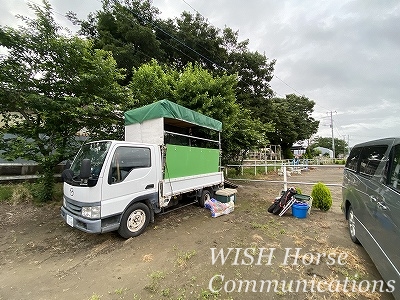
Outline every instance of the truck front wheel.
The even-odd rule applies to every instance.
[[[137,236],[144,232],[149,223],[150,219],[150,212],[149,208],[146,204],[139,202],[140,203],[135,203],[128,208],[123,215],[121,221],[120,226],[117,232],[124,238],[128,238]]]

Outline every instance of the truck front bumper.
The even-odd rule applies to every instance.
[[[92,220],[81,217],[71,213],[62,206],[61,209],[61,215],[67,224],[82,231],[90,233],[99,233],[103,232],[102,230],[101,223],[102,225],[101,219]]]

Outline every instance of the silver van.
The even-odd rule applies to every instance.
[[[343,199],[342,208],[348,222],[350,237],[354,243],[361,243],[371,258],[396,299],[400,299],[400,138],[386,138],[359,144],[353,147],[346,162],[344,172],[342,192]]]

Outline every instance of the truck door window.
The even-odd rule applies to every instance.
[[[375,146],[370,146],[364,147],[361,153],[360,162],[360,171],[359,169],[360,174],[372,176],[374,175],[380,163],[384,158],[384,155],[388,147],[389,146],[383,145],[379,145]]]
[[[109,179],[109,184],[117,183],[123,181],[133,169],[143,168],[147,168],[151,166],[151,157],[149,148],[139,147],[134,147],[122,146],[117,148],[112,159],[110,170]]]
[[[395,145],[392,149],[393,152],[391,158],[390,169],[388,178],[389,182],[389,186],[393,187],[395,190],[400,191],[400,145]]]

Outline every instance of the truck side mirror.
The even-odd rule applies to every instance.
[[[83,180],[88,180],[90,176],[91,172],[91,163],[90,159],[86,158],[82,160],[80,171],[80,179]]]
[[[63,182],[70,181],[73,179],[73,175],[74,175],[72,170],[70,169],[71,165],[71,164],[69,160],[65,162],[64,169],[61,175],[61,177]]]
[[[72,170],[70,169],[66,169],[62,172],[61,177],[63,182],[67,182],[72,180],[73,179],[73,175],[74,175]]]

